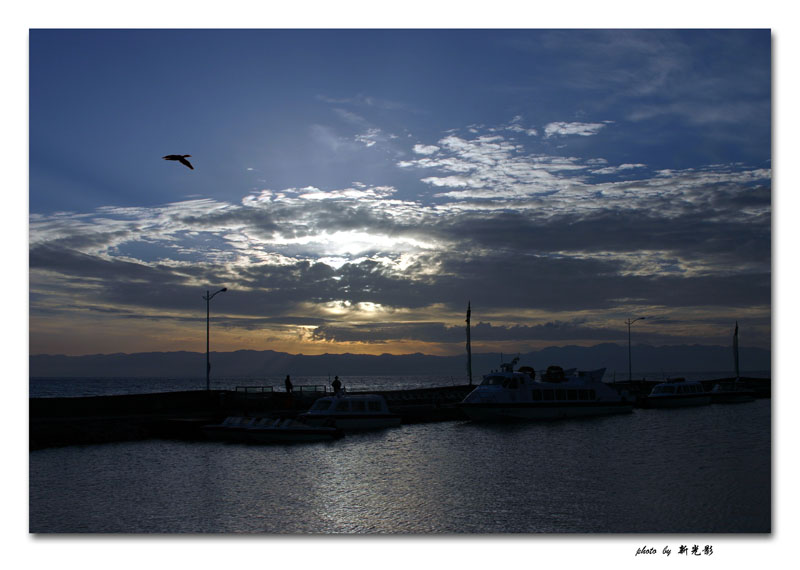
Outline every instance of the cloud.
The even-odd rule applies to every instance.
[[[355,136],[355,140],[363,144],[367,147],[371,147],[381,140],[385,140],[387,138],[383,134],[381,130],[377,128],[369,128],[366,132],[359,134]]]
[[[601,175],[616,174],[625,171],[635,169],[646,168],[646,164],[626,164],[628,163],[615,166],[611,166],[595,170],[591,170],[591,174],[603,174]]]
[[[314,124],[309,127],[311,139],[319,145],[326,149],[334,152],[347,151],[351,151],[356,148],[352,141],[340,136],[331,128],[324,125]]]
[[[145,208],[107,206],[83,213],[32,214],[30,218],[31,315],[126,315],[132,319],[193,319],[199,292],[210,286],[227,286],[225,325],[249,331],[292,326],[319,342],[453,342],[461,336],[462,304],[468,298],[487,316],[483,331],[487,339],[529,341],[567,339],[604,340],[618,329],[605,325],[606,315],[642,306],[678,320],[681,313],[719,309],[735,314],[752,311],[768,323],[771,292],[771,171],[739,164],[716,164],[651,172],[643,163],[614,164],[599,156],[559,156],[546,146],[529,148],[506,133],[478,129],[469,136],[451,132],[434,141],[411,144],[414,159],[397,164],[408,174],[417,174],[430,191],[412,197],[397,186],[359,183],[330,189],[311,186],[256,190],[236,202],[198,198]],[[595,313],[592,322],[574,321],[574,313]]]
[[[578,135],[576,136],[592,136],[598,134],[599,131],[607,125],[607,123],[586,123],[574,122],[570,123],[566,122],[553,122],[545,125],[545,137]]]
[[[430,155],[435,153],[440,150],[440,147],[433,145],[415,144],[413,148],[413,152],[417,154]]]

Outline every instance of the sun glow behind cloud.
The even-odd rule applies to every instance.
[[[442,294],[457,291],[479,263],[491,286],[505,291],[483,308],[497,326],[515,330],[528,319],[520,308],[510,320],[499,316],[528,282],[546,287],[527,301],[551,308],[538,314],[556,321],[571,303],[553,300],[540,268],[529,282],[524,267],[553,266],[593,267],[587,284],[619,279],[697,279],[768,270],[763,258],[744,256],[734,262],[732,255],[697,251],[692,222],[675,222],[702,216],[705,223],[737,224],[744,229],[769,218],[768,193],[757,200],[759,184],[769,185],[770,171],[737,165],[712,165],[694,169],[650,171],[645,164],[611,164],[603,157],[576,158],[531,152],[503,135],[474,132],[466,138],[450,134],[429,145],[415,144],[412,150],[423,159],[397,161],[400,169],[464,173],[420,178],[433,188],[448,187],[454,190],[433,194],[434,202],[398,199],[395,186],[355,183],[343,189],[307,187],[254,191],[237,204],[208,199],[195,199],[147,208],[102,207],[91,213],[31,216],[31,245],[37,253],[32,273],[32,292],[44,295],[65,283],[66,264],[79,272],[121,271],[137,283],[136,273],[157,275],[183,288],[223,282],[233,291],[294,299],[280,309],[271,302],[267,312],[278,311],[261,341],[310,353],[332,345],[358,352],[417,347],[432,353],[446,353],[448,349],[414,337],[413,317],[403,327],[380,325],[386,320],[399,324],[416,287],[421,306],[440,307],[425,316],[457,329],[463,317],[442,306]],[[279,315],[287,310],[326,324],[281,324]],[[249,308],[234,309],[239,325],[251,329],[260,320],[248,320]],[[622,234],[607,224],[610,213],[617,217],[630,213]],[[502,266],[515,268],[518,284],[510,289]],[[222,331],[219,341],[241,342],[242,335]],[[650,300],[647,310],[670,315],[671,311]],[[46,251],[75,252],[71,261]],[[175,312],[155,311],[163,319],[175,319]],[[478,281],[462,294],[474,298]],[[598,334],[583,323],[589,340]],[[638,234],[635,248],[630,248],[630,235]],[[303,296],[320,299],[304,306]],[[102,295],[103,287],[96,280],[92,286]],[[365,340],[344,332],[348,327]],[[597,174],[617,180],[594,179]],[[498,262],[497,272],[487,268]],[[650,220],[656,211],[660,222]]]
[[[698,74],[695,58],[709,47],[705,36],[672,32],[608,34],[551,32],[513,34],[515,41],[495,44],[510,61],[530,61],[532,53],[543,55],[536,99],[523,73],[506,74],[488,101],[458,92],[462,105],[454,105],[452,86],[477,79],[482,69],[432,83],[430,91],[399,81],[387,92],[366,73],[364,90],[323,81],[311,93],[286,86],[293,101],[272,99],[269,106],[232,106],[217,125],[214,113],[195,121],[208,132],[228,133],[232,124],[248,125],[232,137],[196,151],[198,169],[130,172],[131,181],[99,176],[93,155],[85,192],[97,192],[106,202],[33,211],[30,218],[31,316],[39,324],[46,318],[114,319],[132,333],[147,322],[148,332],[196,319],[197,290],[224,284],[230,291],[218,305],[224,319],[219,339],[252,347],[294,346],[297,351],[327,350],[392,351],[416,345],[439,353],[460,350],[464,303],[469,299],[485,323],[483,343],[524,343],[569,336],[575,343],[617,340],[626,315],[642,310],[664,317],[658,334],[649,331],[652,342],[686,341],[686,321],[695,324],[693,341],[707,341],[721,325],[696,308],[718,306],[718,315],[748,315],[748,326],[769,343],[771,175],[769,157],[769,99],[768,33],[756,54],[750,33],[729,33],[724,61],[742,61],[739,70],[704,57],[704,73]],[[68,194],[68,178],[49,186],[50,159],[33,146],[31,197],[48,196],[56,202]],[[442,54],[426,63],[429,78],[463,72]],[[31,134],[59,149],[58,131],[38,126]],[[72,120],[57,97],[49,102],[50,120]],[[49,92],[33,89],[32,117],[37,117]],[[699,82],[706,88],[698,94],[685,87]],[[102,105],[84,110],[89,116],[102,112]],[[703,114],[714,103],[723,112]],[[149,157],[131,158],[149,166]]]

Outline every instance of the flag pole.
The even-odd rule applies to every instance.
[[[733,345],[734,359],[736,380],[738,381],[740,376],[739,365],[738,335],[738,321],[736,321],[735,331],[733,338]]]
[[[470,387],[473,383],[472,374],[471,347],[470,328],[471,306],[471,302],[468,301],[468,307],[466,317],[466,337],[467,365]]]

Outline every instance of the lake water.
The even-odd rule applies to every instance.
[[[607,417],[507,425],[489,425],[462,421],[412,425],[381,431],[352,435],[331,443],[262,446],[227,443],[155,440],[47,449],[29,452],[30,532],[38,533],[171,533],[378,534],[533,533],[765,533],[771,531],[771,399],[748,403],[667,410],[636,409],[633,413]]]
[[[29,382],[29,397],[74,397],[200,390],[206,389],[206,378],[31,378]],[[462,377],[421,375],[417,376],[367,376],[341,377],[345,387],[352,391],[406,389],[467,384],[468,380]],[[212,378],[210,384],[212,390],[232,390],[239,386],[271,386],[277,391],[284,391],[284,376],[259,378]],[[669,374],[671,378],[683,377],[689,380],[706,380],[730,377],[731,371],[713,372],[677,372]],[[315,385],[330,386],[331,378],[327,376],[291,377],[294,386]],[[758,378],[770,378],[770,371],[746,371],[741,375]],[[660,372],[634,376],[635,378],[666,379],[664,374]],[[604,381],[611,382],[614,376],[606,374]],[[478,384],[481,380],[476,376],[473,381]]]

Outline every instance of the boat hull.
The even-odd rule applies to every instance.
[[[458,406],[472,421],[533,421],[609,415],[621,413],[629,413],[633,411],[633,402],[579,404],[577,403],[567,403],[556,405],[550,403],[546,404],[528,403],[477,403],[462,403]]]
[[[352,415],[334,414],[328,415],[304,414],[299,417],[305,423],[312,426],[332,426],[341,430],[351,431],[381,429],[400,426],[401,422],[401,418],[396,415]]]
[[[668,408],[689,407],[706,405],[710,404],[712,397],[709,393],[703,394],[686,394],[655,396],[649,396],[644,399],[644,407],[649,408]]]
[[[712,392],[712,403],[721,403],[725,404],[730,403],[745,403],[755,401],[755,393],[747,391],[729,391],[731,392],[722,391],[720,392]]]

